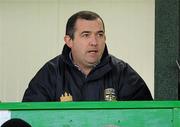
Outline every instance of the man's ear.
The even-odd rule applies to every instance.
[[[73,44],[72,45],[73,41],[72,43],[72,39],[69,35],[65,35],[64,40],[66,44],[69,48],[71,48]]]

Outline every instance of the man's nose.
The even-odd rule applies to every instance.
[[[94,34],[91,38],[90,43],[91,46],[96,46],[97,44],[97,38]]]

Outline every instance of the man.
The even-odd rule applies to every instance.
[[[94,101],[115,100],[119,101],[128,100],[153,100],[150,92],[142,78],[126,63],[119,59],[109,54],[107,48],[106,44],[105,27],[102,18],[97,14],[93,12],[87,11],[80,11],[70,17],[67,23],[66,28],[66,34],[64,38],[65,44],[63,49],[62,54],[56,57],[45,64],[31,81],[27,89],[24,94],[23,101]]]

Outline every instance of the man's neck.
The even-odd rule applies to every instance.
[[[93,68],[93,65],[92,67],[90,66],[84,66],[74,62],[73,60],[72,53],[71,51],[69,54],[70,61],[71,60],[74,65],[75,66],[79,69],[78,70],[82,72],[83,74],[87,76]]]

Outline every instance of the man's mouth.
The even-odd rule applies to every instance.
[[[88,53],[97,53],[99,51],[97,50],[89,50]]]

